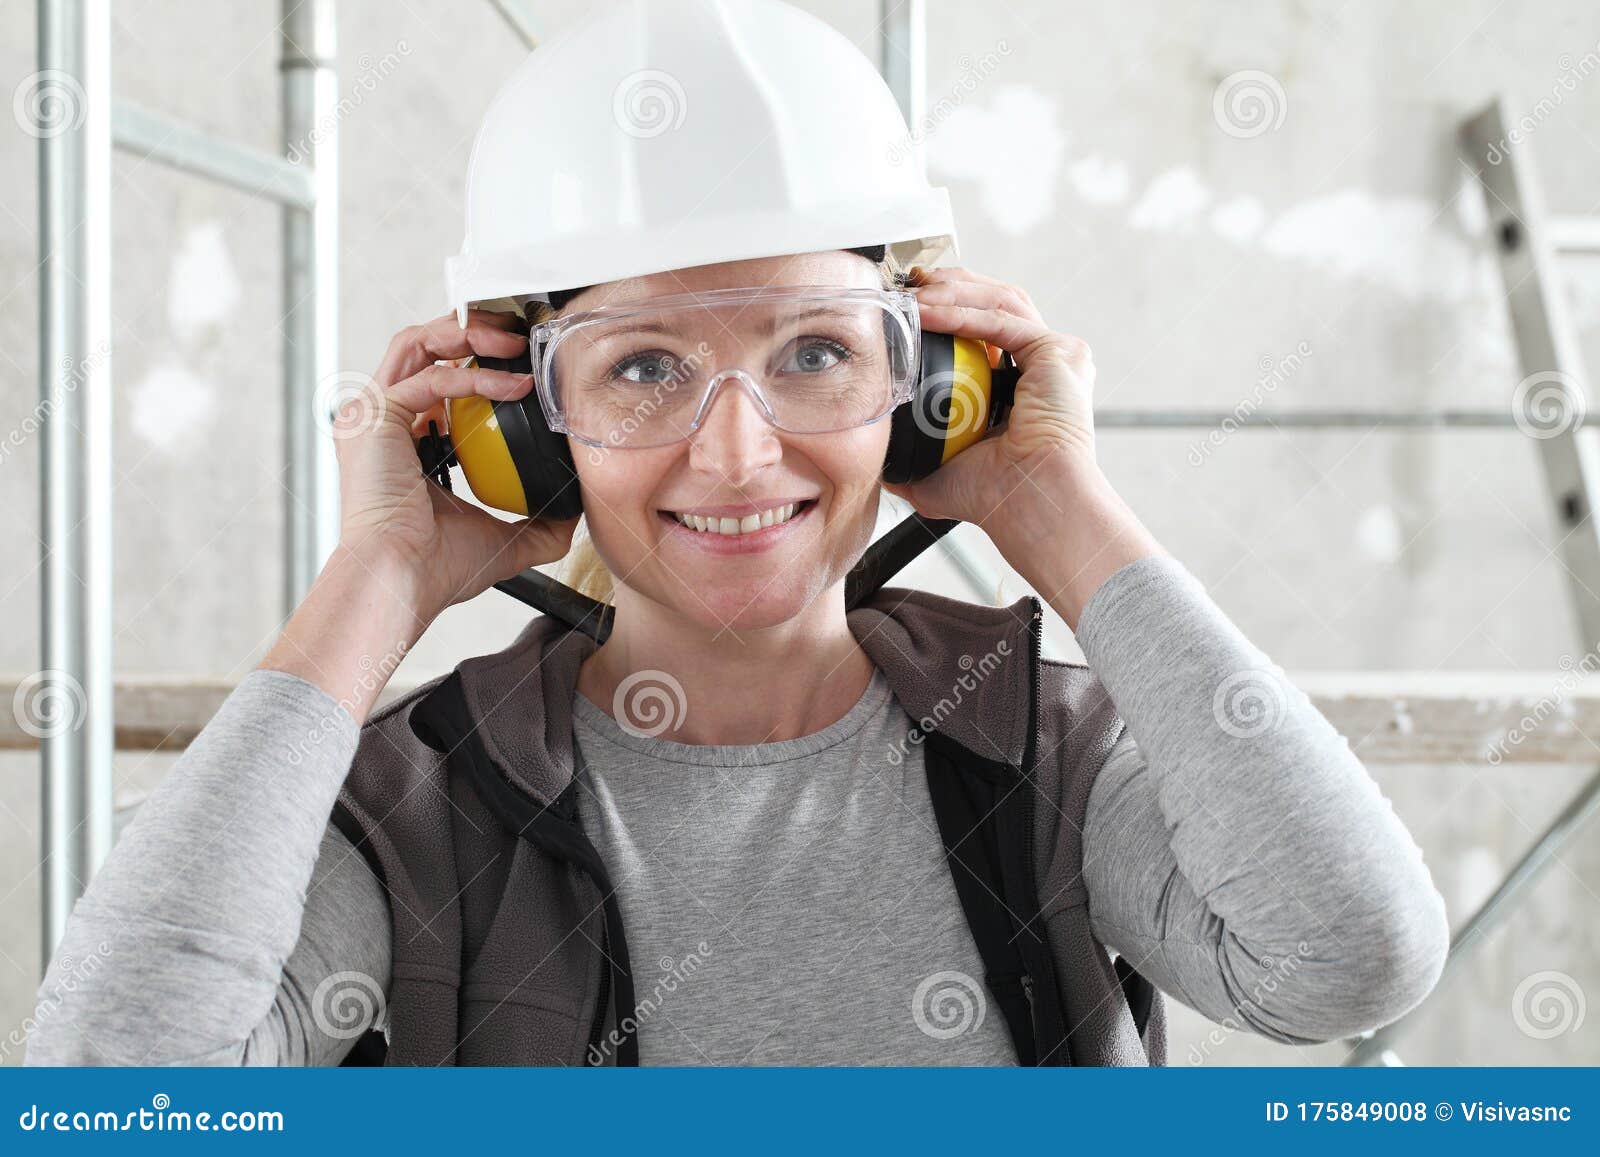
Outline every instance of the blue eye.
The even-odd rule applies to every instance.
[[[669,379],[678,363],[672,354],[661,351],[651,351],[628,357],[614,366],[610,375],[638,384],[656,384]],[[642,377],[631,376],[631,370],[639,369],[646,375]]]
[[[809,338],[796,342],[790,349],[795,355],[781,368],[786,373],[821,373],[851,360],[851,348],[829,338]]]
[[[814,339],[794,347],[796,357],[783,367],[785,371],[813,374],[830,369],[849,360],[852,355],[850,350],[840,343],[829,339]]]
[[[789,350],[795,355],[781,368],[786,373],[821,373],[849,361],[851,356],[850,348],[828,338],[811,338],[796,342]]]

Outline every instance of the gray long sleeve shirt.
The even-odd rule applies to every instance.
[[[1095,592],[1077,626],[1078,643],[1127,726],[1092,788],[1084,831],[1085,876],[1094,933],[1170,995],[1215,1020],[1289,1043],[1323,1042],[1390,1022],[1418,1003],[1437,980],[1449,939],[1444,906],[1414,841],[1340,734],[1287,683],[1218,689],[1227,674],[1269,666],[1180,562],[1164,554],[1125,565]],[[390,921],[384,889],[328,816],[355,753],[359,729],[320,688],[286,673],[260,669],[245,677],[137,814],[78,904],[42,985],[25,1059],[28,1064],[337,1064],[384,1001],[347,978],[389,978]],[[886,777],[862,766],[861,745],[830,742],[788,770],[831,786],[830,804],[897,826],[900,864],[921,879],[942,850],[932,829],[925,847],[910,834],[926,796],[918,775]],[[596,707],[582,754],[598,790],[585,795],[586,820],[616,867],[620,832],[633,851],[661,847],[669,827],[650,828],[646,767],[651,754],[594,741],[606,726]],[[782,807],[760,808],[795,787],[772,773],[739,784],[751,841],[793,836]],[[666,943],[669,914],[649,902],[649,874],[615,872],[632,930]],[[944,931],[943,959],[971,959],[950,889],[924,891],[918,925]],[[827,1043],[835,1063],[895,1061],[850,1036],[852,985],[843,977],[835,991],[838,1031]],[[843,740],[862,726],[898,726],[895,702],[875,679],[866,697],[823,738]],[[848,841],[836,841],[807,875],[810,890],[855,876]],[[673,1049],[663,1023],[646,1050],[660,1060],[698,1063],[705,1050]],[[906,955],[894,989],[909,996],[936,967]],[[1259,735],[1255,709],[1271,712],[1268,742],[1236,743],[1228,727]],[[804,1064],[804,1040],[784,1050],[768,1042],[761,1060]],[[879,918],[863,907],[859,927],[840,927],[839,939],[870,937]],[[698,871],[747,871],[748,857],[707,858]],[[1004,1062],[1005,1043],[990,1032],[983,1058],[952,1063]],[[773,938],[742,924],[736,941],[760,946]],[[776,937],[783,905],[761,907]],[[678,1007],[684,1017],[739,1001]],[[666,744],[665,753],[694,759],[692,745]],[[717,1025],[700,1023],[696,1040],[717,1039]]]

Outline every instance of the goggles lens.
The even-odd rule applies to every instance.
[[[862,426],[881,418],[910,396],[919,332],[914,296],[896,290],[723,290],[600,309],[545,322],[534,331],[536,377],[551,425],[591,444],[635,448],[664,445],[689,437],[703,422],[722,387],[745,388],[771,424],[795,433],[820,433]]]

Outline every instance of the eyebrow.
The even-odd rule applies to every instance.
[[[686,337],[682,331],[675,326],[654,322],[631,326],[629,333],[660,333],[680,338]],[[792,321],[802,321],[819,316],[842,316],[842,312],[836,307],[816,307],[797,314],[785,315],[786,319]],[[770,315],[753,323],[753,328],[759,336],[770,336],[776,328],[777,319]]]

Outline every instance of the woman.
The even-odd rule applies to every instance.
[[[445,398],[528,396],[529,376],[460,363],[527,352],[515,315],[477,307],[400,332],[378,368],[379,419],[339,442],[343,520],[339,546],[275,644],[149,798],[78,905],[42,989],[28,1063],[337,1064],[383,1027],[391,1063],[702,1064],[1164,1064],[1164,1024],[1145,980],[1223,1025],[1298,1044],[1345,1038],[1397,1018],[1427,995],[1443,966],[1448,922],[1419,850],[1345,742],[1141,525],[1098,467],[1092,420],[1093,363],[1084,341],[1051,329],[1023,289],[960,267],[903,273],[889,248],[859,244],[669,268],[550,293],[531,321],[680,296],[825,286],[845,299],[910,285],[921,326],[1009,350],[1022,372],[1009,422],[916,484],[881,482],[890,424],[881,417],[800,434],[772,420],[768,381],[748,372],[751,337],[708,317],[704,358],[727,374],[696,422],[650,443],[574,454],[587,531],[568,573],[616,608],[604,645],[540,617],[501,653],[476,658],[374,714],[388,672],[443,610],[524,569],[566,557],[579,519],[504,522],[419,477],[414,440]],[[1038,659],[1038,615],[893,588],[847,613],[843,581],[870,541],[883,486],[928,516],[974,522],[1080,639],[1087,667]],[[811,345],[796,364],[819,374],[844,363]]]

